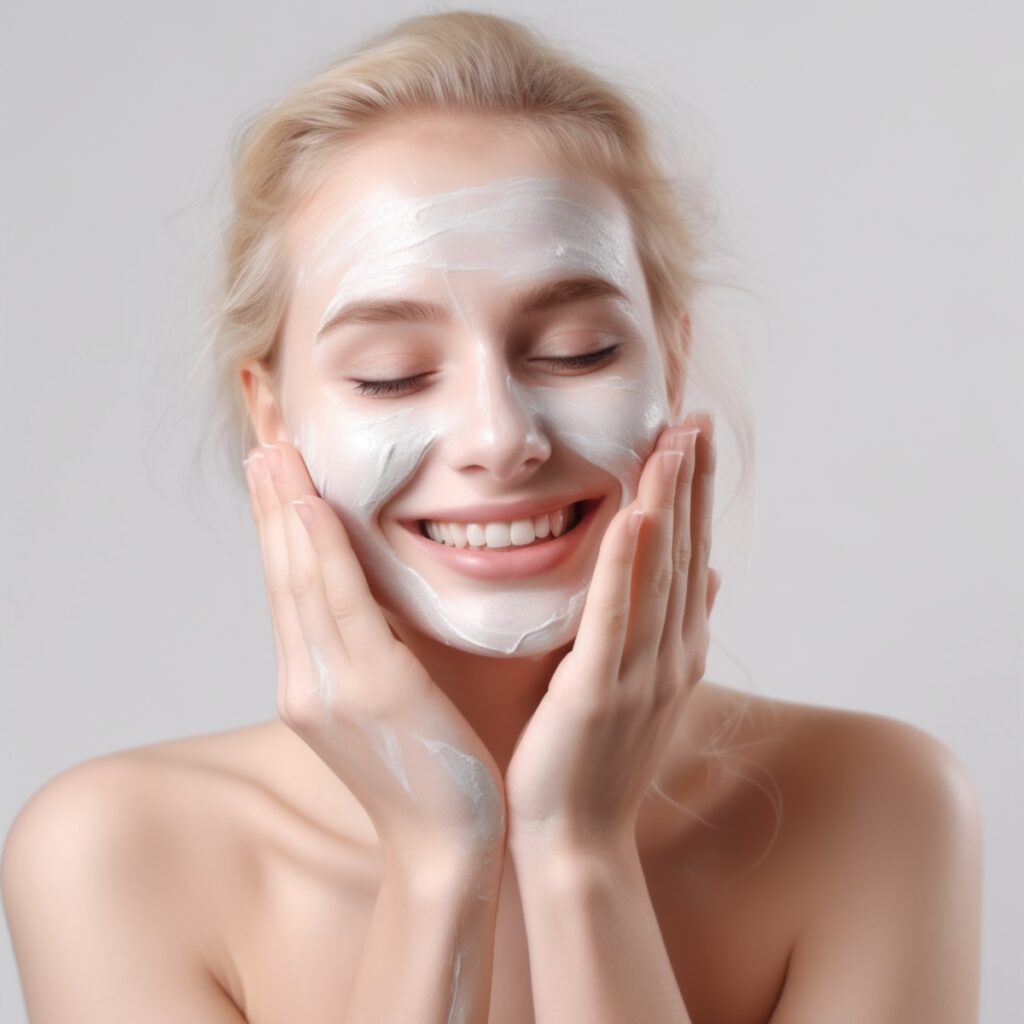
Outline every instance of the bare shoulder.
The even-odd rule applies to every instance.
[[[360,807],[347,788],[280,722],[272,721],[219,732],[168,740],[98,756],[67,769],[41,787],[22,808],[11,829],[5,847],[5,861],[23,847],[40,845],[56,834],[74,837],[80,852],[109,853],[113,864],[119,858],[136,858],[138,870],[160,875],[160,891],[173,891],[176,903],[187,897],[199,907],[211,907],[211,894],[222,904],[236,896],[244,900],[281,863],[316,875],[321,869],[337,876],[347,862],[342,854],[369,847],[373,829],[352,810]]]
[[[982,826],[978,797],[965,764],[944,742],[918,726],[883,715],[758,698],[756,710],[738,736],[754,742],[760,763],[775,775],[781,796],[782,826],[772,885],[783,887],[793,918],[793,936],[783,988],[771,1024],[832,1018],[837,1006],[845,1007],[841,1019],[959,1021],[976,1020],[980,972],[982,868]]]
[[[89,945],[88,955],[69,946],[65,970],[83,971],[93,956],[95,978],[131,962],[130,955],[146,957],[140,980],[159,965],[180,999],[167,1001],[167,1019],[222,1020],[182,1000],[199,997],[222,1005],[225,1022],[250,1007],[288,1020],[292,1012],[280,1001],[297,1000],[295,979],[302,973],[301,998],[336,1005],[347,979],[345,967],[355,964],[382,875],[373,826],[354,797],[305,744],[277,720],[221,732],[164,741],[104,755],[76,765],[47,782],[23,806],[8,835],[4,849],[3,890],[22,974],[37,974],[41,988],[52,975],[43,965],[56,958],[49,944],[58,932],[38,925],[49,915],[64,921],[77,900],[81,945]],[[281,936],[340,958],[329,970],[310,954],[300,968],[279,956]],[[123,933],[127,950],[117,949],[110,907],[124,908]],[[141,997],[130,1019],[164,1020]],[[99,921],[112,937],[106,945],[89,944]],[[39,1015],[41,1021],[75,1018],[70,1012]],[[162,986],[155,981],[143,990],[156,1000]],[[101,1013],[97,1002],[96,1019],[122,1019],[118,1013]],[[128,940],[149,935],[147,944]]]
[[[778,703],[782,719],[790,721],[792,742],[782,755],[790,771],[792,796],[805,808],[815,810],[817,820],[839,824],[893,823],[898,818],[906,827],[916,822],[926,825],[928,817],[969,816],[977,812],[977,799],[967,768],[959,756],[936,736],[913,724],[886,715],[783,701]]]
[[[145,770],[145,760],[130,752],[96,756],[61,772],[38,788],[20,809],[5,839],[3,854],[3,873],[5,904],[16,901],[20,894],[13,883],[21,873],[43,863],[55,870],[96,872],[95,881],[101,885],[107,877],[128,881],[144,872],[154,875],[167,865],[167,857],[145,855],[147,845],[166,846],[158,840],[167,838],[167,820],[153,787],[154,774]]]
[[[770,885],[793,883],[806,907],[805,921],[830,901],[855,892],[854,880],[869,875],[875,865],[893,865],[902,854],[909,870],[924,847],[934,858],[940,838],[949,857],[977,857],[981,841],[981,820],[978,797],[968,771],[961,758],[936,736],[910,723],[880,714],[814,705],[751,694],[712,684],[705,696],[691,743],[705,752],[721,779],[712,789],[712,809],[721,825],[711,835],[717,844],[772,851]],[[716,858],[722,856],[719,845],[711,847]]]
[[[702,744],[711,752],[748,752],[750,759],[787,777],[787,794],[802,803],[821,800],[847,811],[864,804],[877,807],[911,796],[931,798],[941,806],[969,809],[977,802],[968,771],[959,756],[934,735],[913,724],[881,714],[797,702],[748,693],[711,683],[700,686],[708,691],[699,725]]]
[[[242,1019],[210,968],[209,935],[190,911],[189,875],[180,852],[180,832],[175,828],[174,787],[164,785],[139,753],[102,755],[63,771],[36,791],[20,810],[4,841],[2,869],[3,901],[29,1013],[34,1021],[77,1019],[188,1019],[229,1024]]]

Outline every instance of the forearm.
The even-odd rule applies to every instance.
[[[558,1024],[565,1021],[586,1021],[590,1024],[620,1024],[638,1020],[650,1024],[691,1024],[659,927],[635,845],[619,851],[602,853],[534,848],[513,853],[526,927],[536,1024]]]
[[[347,1010],[344,1024],[448,1024],[452,1019],[467,1024],[483,1024],[488,1016],[497,907],[503,861],[500,851],[471,859],[439,859],[414,873],[388,868],[378,895]]]

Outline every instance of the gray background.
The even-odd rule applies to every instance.
[[[1024,177],[1021,14],[1013,1],[847,3],[815,1],[525,3],[484,8],[525,17],[586,59],[659,96],[720,197],[722,227],[746,291],[722,294],[718,317],[749,367],[758,439],[757,533],[749,575],[720,556],[725,578],[708,678],[774,697],[886,714],[915,724],[943,740],[966,763],[982,802],[986,844],[983,1021],[1019,1020],[1022,820],[1022,471],[1022,184]],[[240,119],[368,33],[427,6],[378,0],[374,5],[187,1],[172,4],[4,4],[0,66],[3,101],[3,492],[0,829],[45,780],[90,756],[173,737],[226,729],[274,717],[274,656],[257,549],[244,493],[213,473],[209,492],[190,488],[186,469],[201,423],[187,373],[201,333],[200,301],[212,270],[231,139]],[[0,950],[0,1020],[25,1020],[6,929]]]

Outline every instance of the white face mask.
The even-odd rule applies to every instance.
[[[410,298],[444,303],[451,318],[442,354],[446,370],[423,389],[400,397],[369,397],[341,379],[322,384],[288,422],[317,490],[340,516],[369,581],[383,606],[420,631],[458,649],[493,656],[536,656],[569,643],[576,633],[597,555],[599,535],[589,537],[585,569],[569,577],[554,571],[520,579],[481,582],[440,565],[415,568],[400,558],[382,531],[378,514],[404,488],[440,496],[432,507],[507,499],[510,493],[477,462],[471,476],[445,457],[468,429],[478,450],[502,451],[518,466],[528,455],[545,460],[560,449],[598,468],[583,481],[560,480],[559,494],[608,475],[620,484],[619,509],[634,500],[643,464],[669,419],[664,370],[626,211],[574,181],[563,177],[515,177],[438,194],[416,196],[389,189],[376,191],[329,222],[297,276],[296,285],[311,296],[334,284],[320,325],[355,300]],[[510,366],[499,316],[512,295],[545,281],[582,275],[602,277],[625,295],[589,334],[606,333],[621,344],[618,358],[606,367],[581,374],[525,380]],[[516,497],[532,493],[528,483],[515,487]],[[313,348],[314,363],[328,343]]]

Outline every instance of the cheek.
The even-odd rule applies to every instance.
[[[343,411],[327,407],[306,414],[295,441],[319,494],[335,509],[348,528],[352,519],[362,528],[372,523],[378,511],[415,473],[427,449],[437,436],[437,430],[427,417],[412,408],[381,415],[361,415],[348,409]]]
[[[562,389],[537,389],[542,394],[535,406],[555,436],[588,462],[606,471],[620,482],[623,492],[620,508],[635,497],[643,465],[668,421],[667,401],[657,376],[652,374],[649,379],[611,377],[587,387],[569,391]]]

